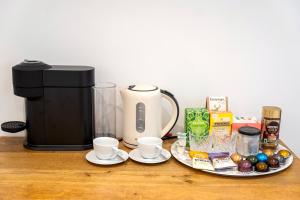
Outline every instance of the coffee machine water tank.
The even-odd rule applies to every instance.
[[[1,125],[2,130],[9,132],[16,132],[26,128],[27,134],[23,145],[27,148],[35,150],[80,150],[92,148],[92,142],[94,134],[93,117],[93,101],[92,88],[94,85],[94,67],[84,66],[50,65],[37,61],[29,61],[25,61],[17,65],[12,68],[14,93],[18,96],[25,98],[25,103],[26,123],[16,122],[8,122]]]

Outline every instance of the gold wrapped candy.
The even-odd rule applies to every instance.
[[[286,159],[289,157],[290,157],[291,153],[287,150],[280,150],[278,153],[279,155]]]
[[[240,154],[236,153],[233,153],[231,156],[232,161],[236,163],[239,163],[243,158]]]
[[[264,149],[263,152],[265,154],[269,157],[273,156],[274,155],[274,151],[271,149]]]

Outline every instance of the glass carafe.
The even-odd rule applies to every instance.
[[[116,84],[107,82],[103,82],[98,84],[94,87],[94,109],[95,131],[95,137],[111,137],[116,138]]]

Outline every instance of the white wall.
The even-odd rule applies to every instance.
[[[96,66],[96,80],[101,81],[112,81],[122,87],[139,82],[153,83],[173,92],[178,99],[181,107],[204,105],[205,97],[209,95],[225,95],[229,96],[231,110],[238,115],[255,116],[259,117],[262,105],[277,105],[283,108],[281,137],[293,150],[300,154],[300,132],[297,126],[299,122],[299,90],[300,82],[298,78],[300,70],[300,0],[251,0],[246,1],[228,0],[217,1],[211,0],[185,0],[171,1],[113,0],[77,1],[59,0],[33,1],[0,0],[0,111],[0,122],[16,119],[23,119],[23,100],[13,95],[11,79],[11,67],[26,58],[41,60],[49,64],[82,64]],[[176,130],[183,129],[183,113],[182,111]]]

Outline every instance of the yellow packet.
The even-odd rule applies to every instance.
[[[214,134],[225,135],[231,135],[231,127],[233,119],[233,114],[230,112],[211,112],[210,115],[210,134]]]
[[[195,158],[208,159],[209,155],[208,157],[208,153],[200,151],[195,151],[191,150],[190,152],[189,150],[189,155],[191,158]]]

